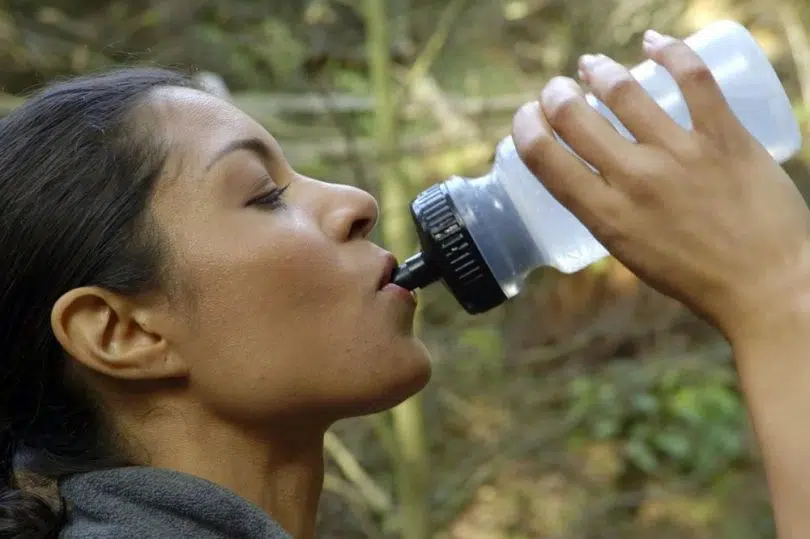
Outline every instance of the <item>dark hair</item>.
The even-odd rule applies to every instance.
[[[49,313],[59,296],[78,286],[95,285],[123,294],[136,294],[157,286],[161,250],[154,234],[149,233],[147,205],[166,153],[158,137],[150,136],[150,122],[137,112],[153,89],[169,86],[190,86],[186,78],[176,72],[154,69],[122,69],[66,81],[45,89],[0,120],[0,537],[33,538],[57,537],[65,511],[18,487],[14,469],[21,460],[36,473],[51,478],[98,468],[116,458],[98,407],[87,391],[72,383],[65,354],[52,332]]]

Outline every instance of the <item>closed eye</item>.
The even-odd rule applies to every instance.
[[[282,209],[286,206],[282,198],[283,194],[289,186],[288,185],[281,187],[274,187],[268,191],[248,201],[246,206],[253,206],[266,207],[270,209]]]

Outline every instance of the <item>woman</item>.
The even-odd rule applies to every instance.
[[[0,128],[0,314],[3,483],[9,484],[12,462],[61,481],[61,492],[69,509],[65,526],[42,503],[18,490],[3,492],[0,537],[53,537],[60,525],[66,538],[237,537],[312,537],[323,475],[322,434],[335,419],[386,410],[425,386],[431,369],[425,348],[412,332],[414,301],[410,293],[387,282],[396,262],[390,254],[366,240],[379,212],[373,197],[355,188],[324,183],[294,173],[276,142],[259,124],[228,103],[189,87],[181,76],[161,71],[132,70],[75,80],[45,90],[5,118]]]
[[[195,90],[171,72],[137,70],[76,80],[48,89],[3,120],[0,129],[0,325],[2,441],[7,489],[0,496],[0,535],[12,537],[118,538],[187,537],[312,537],[322,480],[322,434],[335,420],[389,408],[423,387],[431,374],[427,353],[411,332],[413,305],[410,295],[387,282],[394,260],[365,238],[378,217],[374,199],[356,189],[317,182],[292,171],[271,135],[230,104]],[[681,300],[721,328],[733,343],[771,478],[782,536],[795,537],[805,528],[800,507],[807,497],[803,457],[810,452],[810,441],[801,428],[810,376],[802,362],[805,277],[808,211],[788,178],[733,120],[704,68],[681,42],[650,34],[646,51],[681,80],[698,119],[694,133],[671,125],[617,65],[606,59],[583,58],[583,77],[642,141],[637,147],[619,138],[584,102],[577,84],[557,78],[547,86],[540,101],[524,106],[515,118],[514,133],[525,161],[613,252],[648,281]],[[64,521],[33,496],[12,488],[13,464],[59,480],[66,508]],[[548,136],[552,127],[602,172],[595,176]]]

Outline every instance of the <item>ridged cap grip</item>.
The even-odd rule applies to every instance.
[[[445,184],[441,183],[430,187],[421,193],[411,204],[411,211],[425,258],[438,267],[444,283],[466,311],[471,314],[484,312],[504,302],[506,298],[459,215]]]

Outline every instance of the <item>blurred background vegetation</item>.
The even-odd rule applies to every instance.
[[[774,538],[768,495],[728,348],[716,333],[672,301],[646,287],[610,258],[574,276],[538,270],[524,295],[482,317],[467,316],[439,285],[421,294],[419,330],[435,355],[435,377],[424,393],[387,414],[341,422],[327,436],[328,471],[320,520],[320,537],[429,539],[613,538]],[[0,114],[16,105],[24,94],[45,82],[114,65],[162,65],[190,71],[262,122],[280,140],[292,163],[303,173],[363,187],[380,198],[384,215],[375,237],[403,257],[415,249],[406,205],[419,190],[452,174],[475,176],[488,170],[496,141],[509,132],[512,113],[554,74],[572,75],[579,54],[600,51],[631,65],[641,60],[640,35],[648,26],[683,37],[715,19],[732,18],[748,26],[770,56],[788,88],[805,131],[810,101],[810,5],[804,0],[414,0],[4,0],[0,10]],[[786,166],[804,192],[808,191],[810,147]]]

